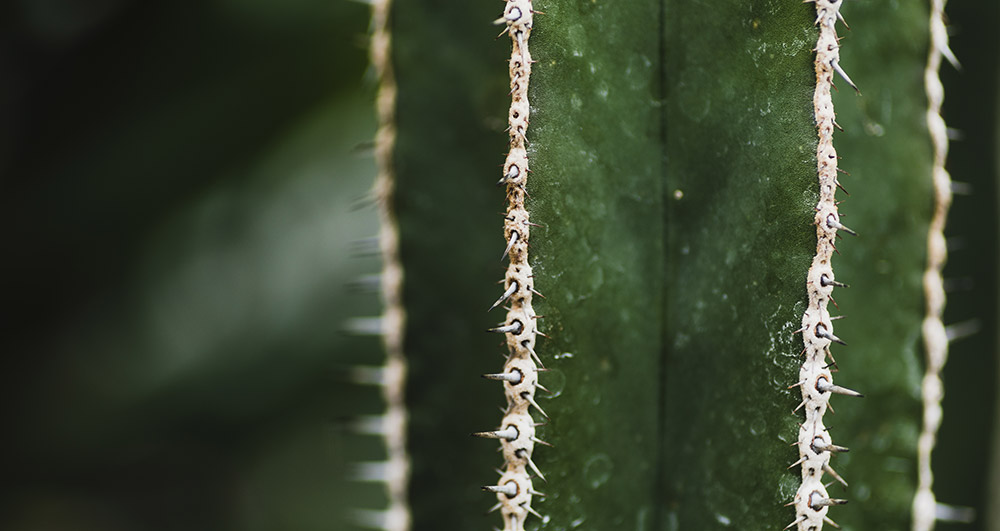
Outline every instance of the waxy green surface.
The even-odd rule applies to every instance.
[[[787,388],[797,381],[803,340],[796,333],[806,306],[805,277],[815,251],[814,207],[818,199],[815,154],[817,139],[813,116],[815,17],[813,5],[793,2],[728,1],[712,6],[710,17],[703,6],[669,1],[664,29],[666,100],[663,109],[667,216],[665,354],[664,455],[663,530],[779,529],[795,519],[794,510],[782,505],[792,500],[800,482],[798,467],[786,468],[799,458],[793,444],[803,415],[791,413],[800,400],[800,390]]]
[[[542,331],[552,337],[540,340],[540,354],[549,369],[540,379],[556,396],[540,400],[552,420],[538,434],[555,448],[536,447],[537,462],[549,481],[539,487],[549,496],[535,507],[549,519],[539,529],[653,529],[661,501],[656,500],[660,428],[658,419],[663,291],[663,220],[659,102],[659,5],[646,2],[539,2],[530,46],[535,63],[529,93],[533,111],[528,137],[533,174],[528,185],[531,220],[545,226],[531,232],[531,259],[538,288],[547,298],[534,300]]]

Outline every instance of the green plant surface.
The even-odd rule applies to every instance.
[[[791,414],[800,399],[800,390],[787,388],[798,380],[802,339],[796,333],[806,306],[805,276],[817,247],[813,217],[818,194],[815,155],[817,137],[813,119],[815,12],[811,4],[730,1],[714,6],[709,18],[703,6],[669,1],[664,25],[666,98],[664,109],[668,244],[665,346],[665,456],[664,529],[779,529],[794,519],[794,511],[781,505],[792,500],[800,482],[798,467],[786,468],[799,458],[797,450],[789,445],[796,441],[801,414]]]
[[[660,432],[659,417],[663,271],[663,219],[659,109],[659,8],[655,3],[549,2],[536,8],[546,13],[536,17],[530,45],[535,64],[529,93],[534,111],[528,135],[533,172],[528,184],[531,220],[544,226],[532,231],[531,258],[537,288],[547,297],[535,300],[542,330],[552,339],[540,338],[540,354],[550,372],[541,373],[540,382],[554,391],[552,397],[539,400],[552,420],[539,430],[539,437],[554,444],[554,448],[536,447],[537,462],[549,481],[536,486],[549,495],[534,507],[549,518],[540,529],[652,529],[659,506],[656,497]]]

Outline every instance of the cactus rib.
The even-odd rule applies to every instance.
[[[844,504],[847,500],[831,499],[821,478],[825,472],[844,482],[829,464],[835,447],[823,422],[823,416],[829,406],[829,398],[841,388],[834,386],[830,367],[836,364],[830,351],[831,342],[846,344],[833,333],[832,319],[827,309],[835,285],[831,259],[836,249],[834,242],[838,231],[854,232],[841,224],[835,197],[837,186],[837,155],[833,145],[833,130],[836,125],[831,92],[835,73],[841,75],[852,88],[858,89],[839,65],[839,46],[835,25],[840,17],[841,2],[834,0],[816,0],[818,35],[815,61],[816,83],[813,103],[818,134],[817,159],[819,198],[814,219],[817,236],[817,248],[807,278],[808,306],[802,318],[802,330],[805,359],[800,369],[799,381],[802,397],[800,407],[805,409],[805,422],[800,425],[797,442],[802,482],[792,503],[796,511],[796,518],[787,528],[795,526],[801,531],[821,531],[824,522],[834,523],[826,516],[830,506]]]
[[[532,499],[539,494],[533,488],[529,469],[545,480],[532,459],[535,443],[543,443],[535,437],[535,423],[528,410],[533,406],[545,415],[534,399],[538,384],[538,369],[534,347],[538,333],[535,313],[532,306],[533,284],[532,269],[528,262],[528,244],[531,224],[525,205],[528,164],[525,135],[528,127],[530,111],[527,94],[532,62],[527,42],[532,28],[533,11],[530,0],[508,0],[502,16],[494,22],[505,25],[504,33],[509,33],[512,43],[509,65],[511,103],[508,116],[509,150],[498,185],[506,185],[507,207],[504,226],[505,249],[502,257],[509,257],[503,293],[489,310],[509,301],[505,322],[490,330],[505,334],[509,353],[502,373],[494,378],[502,381],[508,401],[500,430],[475,435],[499,439],[505,463],[498,484],[482,488],[496,494],[504,523],[504,531],[523,531],[528,514],[540,516],[532,506]]]
[[[399,254],[399,240],[398,225],[394,212],[395,180],[393,158],[396,136],[395,110],[397,89],[391,61],[390,0],[372,0],[372,28],[370,55],[378,80],[376,107],[378,126],[375,139],[375,160],[377,168],[374,190],[380,226],[378,241],[382,261],[381,294],[383,309],[381,332],[386,358],[381,388],[386,405],[383,430],[387,451],[387,472],[385,484],[389,504],[376,526],[387,531],[410,531],[411,517],[407,496],[410,468],[406,447],[407,419],[404,388],[406,379],[407,365],[403,352],[403,335],[406,323],[406,315],[402,300],[403,269]]]
[[[925,374],[921,385],[923,406],[923,428],[918,440],[918,483],[912,509],[913,531],[931,531],[935,526],[937,502],[932,489],[933,483],[931,456],[942,419],[943,382],[941,372],[947,360],[949,337],[942,319],[946,299],[942,274],[947,258],[947,250],[944,229],[952,197],[950,174],[944,169],[948,150],[947,128],[941,114],[944,92],[939,76],[942,58],[946,58],[953,64],[958,64],[948,46],[948,36],[944,21],[945,0],[932,0],[930,14],[930,44],[924,78],[928,103],[927,124],[933,147],[932,179],[934,190],[934,211],[928,231],[927,248],[927,266],[923,276],[926,313],[922,326],[926,360]]]

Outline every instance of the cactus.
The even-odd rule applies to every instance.
[[[829,521],[828,506],[858,500],[836,512],[847,527],[907,528],[917,482],[915,467],[919,423],[921,280],[930,218],[932,164],[922,83],[929,43],[928,8],[918,5],[845,7],[823,0],[815,5],[734,2],[713,8],[722,15],[704,20],[701,7],[678,2],[657,5],[541,4],[530,29],[534,69],[510,71],[514,110],[530,76],[531,127],[510,123],[511,152],[501,172],[514,213],[522,190],[532,223],[530,249],[507,228],[499,245],[512,254],[511,267],[530,254],[539,320],[542,385],[554,388],[535,397],[546,413],[536,434],[554,446],[506,467],[528,477],[527,488],[505,474],[495,486],[506,530],[522,529],[525,511],[512,519],[506,500],[519,500],[523,488],[545,491],[544,499],[523,506],[540,518],[530,528],[765,528],[794,517],[791,527],[818,529]],[[503,440],[504,456],[524,431],[482,420],[479,391],[461,378],[496,371],[473,354],[499,350],[467,332],[484,328],[474,312],[483,299],[500,304],[526,287],[510,277],[491,295],[478,294],[483,280],[458,291],[441,290],[441,264],[462,260],[473,275],[447,273],[450,285],[489,269],[478,252],[491,224],[482,219],[486,165],[466,163],[488,132],[459,137],[423,125],[455,122],[457,130],[482,131],[489,121],[485,98],[503,82],[480,61],[456,74],[448,70],[458,57],[418,58],[413,44],[395,52],[400,71],[400,146],[397,155],[404,268],[422,279],[407,286],[409,312],[426,320],[407,329],[407,355],[414,363],[409,400],[413,417],[414,474],[411,489],[416,527],[464,528],[482,524],[455,506],[467,502],[484,469],[470,464],[475,448],[439,435],[460,420],[463,428]],[[482,44],[453,46],[473,30],[459,20],[490,17],[480,5],[440,12],[399,4],[394,31],[402,42],[436,42],[451,53],[471,53]],[[809,416],[827,407],[830,394],[862,395],[832,382],[834,372],[868,395],[867,404],[833,401],[842,412],[832,420]],[[514,35],[531,3],[510,0],[501,20],[511,33],[514,63],[529,34]],[[857,234],[842,223],[832,196],[838,187],[854,191],[841,209],[863,236],[837,244],[836,231]],[[840,285],[833,272],[856,287],[837,296],[848,315],[834,336],[830,290]],[[836,125],[829,95],[834,71],[853,89],[845,63],[866,94],[836,94]],[[517,354],[517,319],[508,317],[497,330],[514,338],[507,363],[530,363],[535,352]],[[838,60],[835,25],[847,11],[860,18]],[[839,176],[830,138],[837,126],[844,166],[849,172]],[[515,154],[527,128],[530,180],[523,157]],[[447,376],[453,397],[426,389]],[[849,339],[839,365],[828,346]],[[795,405],[806,408],[808,424],[796,425]],[[447,239],[431,237],[444,224],[457,232]],[[808,103],[817,81],[827,97]],[[803,483],[787,468],[801,464]],[[824,424],[836,424],[835,444]],[[496,57],[496,50],[482,47],[482,57]],[[430,332],[447,323],[447,337]],[[874,29],[892,25],[896,37]],[[864,59],[871,53],[892,67]],[[883,201],[891,188],[899,201]]]
[[[522,529],[815,529],[835,521],[844,529],[955,529],[934,520],[975,520],[970,529],[986,529],[989,393],[996,381],[983,355],[997,350],[989,333],[952,341],[994,320],[995,226],[994,187],[980,168],[993,147],[996,31],[1000,5],[951,2],[960,72],[947,64],[942,1],[798,0],[615,2],[394,2],[370,2],[223,2],[199,7],[112,2],[90,20],[26,6],[14,33],[34,50],[2,65],[6,80],[41,90],[5,92],[32,127],[1,127],[3,169],[15,177],[4,199],[12,238],[10,307],[20,309],[3,344],[19,377],[11,389],[9,484],[19,486],[0,527],[17,531],[40,529]],[[101,72],[101,86],[128,86],[128,96],[76,103],[95,86],[90,72]],[[965,138],[947,145],[938,109]],[[371,48],[363,49],[364,18],[373,6]],[[950,215],[944,169],[957,180]],[[54,31],[70,32],[42,47],[29,45]],[[517,331],[539,335],[525,347]],[[136,49],[148,62],[125,60]]]

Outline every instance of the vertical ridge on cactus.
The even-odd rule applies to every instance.
[[[788,528],[795,526],[801,531],[820,531],[826,522],[835,525],[827,515],[830,507],[847,501],[831,502],[823,480],[824,473],[836,477],[847,487],[847,482],[833,470],[830,461],[833,454],[830,434],[823,421],[834,387],[831,367],[837,365],[830,351],[831,343],[847,344],[835,335],[828,307],[835,284],[833,268],[834,241],[840,231],[855,233],[841,223],[835,195],[838,188],[838,156],[833,144],[835,116],[831,92],[835,75],[838,74],[857,90],[855,85],[840,66],[839,43],[835,26],[843,17],[840,13],[841,2],[837,0],[815,0],[819,33],[815,49],[816,86],[813,101],[814,113],[818,136],[816,159],[819,189],[819,201],[815,207],[816,251],[807,275],[806,288],[809,298],[800,329],[805,346],[803,353],[805,357],[799,372],[799,387],[802,397],[801,408],[806,418],[797,430],[801,483],[793,500],[796,516]]]
[[[407,426],[407,410],[405,402],[405,388],[407,365],[403,349],[406,314],[402,299],[404,270],[399,256],[399,236],[395,209],[395,183],[393,158],[396,136],[395,110],[397,89],[391,61],[392,41],[389,25],[391,0],[372,0],[372,32],[370,48],[371,61],[378,79],[378,90],[375,101],[378,127],[375,140],[375,158],[377,169],[374,187],[374,195],[379,217],[379,247],[382,260],[380,291],[383,306],[382,323],[382,342],[386,358],[384,370],[385,376],[381,389],[386,405],[383,433],[387,454],[386,466],[390,469],[385,485],[388,503],[380,527],[386,531],[409,531],[411,524],[408,495],[410,461],[406,446]]]
[[[532,459],[535,443],[541,441],[535,437],[535,424],[529,412],[531,407],[548,418],[534,398],[539,387],[535,348],[538,333],[536,315],[532,305],[534,277],[528,255],[531,225],[529,213],[525,207],[528,176],[527,133],[530,116],[528,94],[532,61],[529,45],[534,13],[530,0],[507,0],[503,15],[493,23],[505,25],[503,33],[508,33],[511,40],[509,70],[511,102],[508,117],[509,150],[502,168],[502,177],[498,183],[506,187],[507,209],[504,219],[504,239],[507,243],[503,255],[510,258],[504,282],[504,293],[489,309],[509,300],[505,325],[491,330],[505,333],[508,349],[503,382],[507,405],[501,424],[506,431],[499,437],[504,461],[503,472],[497,485],[483,488],[496,494],[505,531],[523,531],[528,515],[542,516],[532,506],[533,497],[539,493],[533,489],[529,469],[540,479],[545,479]]]
[[[944,19],[945,0],[930,0],[930,43],[924,79],[928,102],[927,127],[932,141],[933,155],[932,179],[934,192],[934,208],[927,239],[927,267],[923,277],[926,312],[922,327],[925,356],[925,374],[921,385],[923,404],[923,427],[918,440],[918,482],[912,510],[912,531],[932,531],[937,517],[937,503],[933,488],[932,454],[943,415],[942,402],[944,393],[941,373],[947,361],[949,337],[943,321],[946,298],[944,287],[943,270],[948,257],[944,231],[952,196],[952,181],[945,167],[949,142],[947,128],[941,113],[944,91],[939,75],[942,59],[947,58],[954,66],[958,64],[948,45],[948,35]]]

